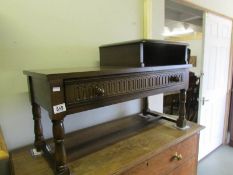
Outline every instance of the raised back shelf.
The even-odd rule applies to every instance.
[[[189,54],[188,48],[188,44],[184,43],[166,41],[158,40],[154,40],[143,39],[139,40],[129,41],[126,42],[110,44],[99,47],[100,55],[100,66],[114,66],[137,67],[145,67],[158,66],[179,65],[186,64],[188,63],[187,59]]]

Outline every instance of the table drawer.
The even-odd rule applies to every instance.
[[[65,96],[67,107],[77,104],[94,101],[107,98],[111,98],[123,95],[133,94],[142,92],[171,86],[182,85],[185,83],[185,76],[186,70],[180,70],[178,71],[171,71],[151,72],[135,73],[126,75],[118,76],[120,75],[105,76],[96,78],[92,78],[67,80],[64,81],[65,91]]]
[[[182,164],[183,164],[191,158],[196,157],[197,153],[198,136],[196,135],[178,144],[171,147],[157,155],[130,169],[122,174],[123,175],[163,175],[167,174]],[[181,155],[182,157],[179,161],[177,157],[175,157],[176,152],[178,156]]]

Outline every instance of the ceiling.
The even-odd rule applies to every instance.
[[[202,27],[203,17],[203,12],[189,7],[176,2],[175,0],[165,0],[165,19],[167,19],[180,22],[192,24],[198,26]]]
[[[203,13],[204,12],[189,7],[176,2],[176,0],[165,0],[165,23],[164,36],[177,35],[183,35],[189,33],[193,33],[191,34],[198,33],[202,33]]]

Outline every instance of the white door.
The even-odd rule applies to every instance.
[[[199,124],[204,125],[206,128],[202,131],[200,135],[199,152],[199,160],[206,156],[208,154],[222,144],[223,140],[224,123],[224,119],[226,104],[226,99],[228,79],[229,62],[230,54],[231,35],[232,25],[232,21],[228,19],[223,18],[210,13],[206,13],[204,20],[204,49],[203,66],[202,70],[203,74],[201,81],[199,111]]]

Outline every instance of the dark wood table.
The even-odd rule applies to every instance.
[[[63,121],[66,116],[67,115],[96,108],[139,98],[142,98],[165,92],[180,91],[180,107],[179,118],[175,121],[171,118],[165,117],[161,117],[171,121],[176,122],[177,127],[183,128],[186,126],[185,111],[185,105],[186,91],[188,87],[188,69],[192,66],[188,65],[178,65],[176,66],[166,66],[156,67],[134,68],[105,67],[89,68],[57,69],[50,70],[24,71],[28,78],[29,91],[32,108],[34,123],[35,140],[34,144],[37,151],[43,151],[49,154],[43,135],[41,120],[40,106],[47,110],[53,125],[53,133],[55,149],[54,155],[54,159],[56,167],[55,173],[60,175],[66,175],[70,174],[69,168],[67,166],[67,157],[64,142],[65,135]],[[148,107],[148,101],[145,100],[142,115],[151,115],[155,117],[159,117],[157,113],[152,111]]]

